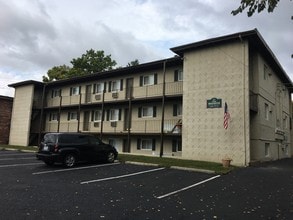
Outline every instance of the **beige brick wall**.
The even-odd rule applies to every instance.
[[[244,165],[248,163],[249,157],[249,107],[248,103],[249,99],[248,78],[248,44],[239,42],[220,46],[207,48],[184,53],[183,111],[183,148],[182,157],[188,159],[221,162],[221,159],[227,156],[232,158],[235,165]],[[222,99],[222,108],[207,109],[207,100],[215,97]],[[231,118],[227,131],[223,127],[224,103],[227,102]]]
[[[28,86],[18,87],[15,91],[15,93],[12,114],[11,126],[10,133],[9,144],[12,145],[18,145],[27,146],[29,143],[29,138],[30,126],[33,98],[34,86],[32,85],[26,85]]]

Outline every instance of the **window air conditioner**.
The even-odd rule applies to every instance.
[[[117,121],[112,121],[111,123],[111,127],[117,127]]]
[[[112,98],[118,98],[118,92],[113,92],[112,94]]]
[[[97,100],[101,100],[101,95],[99,94],[97,95],[95,95],[95,99]]]
[[[99,127],[100,125],[100,123],[98,122],[94,122],[94,127]]]

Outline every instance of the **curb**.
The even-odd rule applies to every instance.
[[[198,172],[210,174],[215,174],[216,172],[214,171],[202,169],[193,168],[183,167],[176,166],[172,166],[169,168],[174,169],[188,171],[194,172]],[[125,161],[125,164],[141,165],[148,166],[153,166],[157,167],[161,166],[159,164],[145,163],[141,162]]]

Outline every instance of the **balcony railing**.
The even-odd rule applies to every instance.
[[[128,89],[124,87],[124,90],[120,91],[105,92],[104,94],[100,93],[93,94],[91,93],[82,93],[78,95],[71,95],[73,96],[66,95],[62,95],[62,97],[50,97],[47,99],[45,107],[53,107],[64,106],[84,104],[92,103],[96,103],[109,102],[127,100],[129,97],[129,91],[133,92],[131,98],[135,99],[148,98],[159,97],[163,95],[163,84],[156,84],[158,85],[153,85],[138,87],[133,87]],[[165,95],[169,96],[178,95],[182,95],[183,91],[183,81],[177,82],[171,82],[165,84]]]
[[[72,121],[60,122],[58,126],[58,121],[53,121],[47,122],[44,132],[57,132],[59,126],[59,132],[78,132],[79,127],[79,131],[86,132],[93,132],[100,133],[101,129],[101,126],[103,126],[103,133],[117,133],[121,134],[129,132],[125,127],[125,121],[104,121],[103,123],[99,122],[86,122],[80,121],[78,126],[78,120]],[[155,119],[157,120],[150,119],[146,120],[140,119],[131,121],[131,125],[130,132],[133,133],[161,133],[161,120]],[[163,128],[164,133],[172,134],[181,134],[182,130],[181,128],[182,124],[178,124],[178,119],[169,119],[164,121],[164,130]],[[85,122],[87,126],[83,126]]]

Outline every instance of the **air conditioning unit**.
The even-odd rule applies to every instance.
[[[111,123],[111,127],[117,127],[117,121],[112,121]]]
[[[99,94],[97,95],[95,95],[95,99],[97,100],[101,100],[101,95]]]
[[[100,123],[98,122],[94,122],[94,127],[99,127],[100,125]]]
[[[112,94],[112,98],[118,98],[118,92],[113,92]]]

